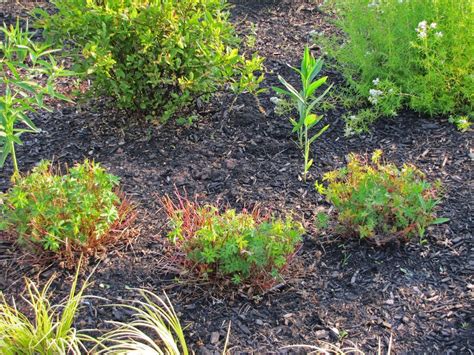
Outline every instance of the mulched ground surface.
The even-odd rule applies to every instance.
[[[411,244],[378,249],[356,241],[344,241],[337,237],[316,232],[312,226],[316,210],[329,207],[315,192],[311,181],[304,183],[298,179],[302,161],[301,153],[292,141],[290,123],[275,115],[269,92],[259,99],[267,114],[262,113],[253,97],[239,97],[232,110],[227,110],[232,99],[224,94],[199,109],[203,118],[191,127],[152,127],[130,121],[125,114],[110,111],[101,100],[74,107],[59,107],[55,112],[36,115],[35,120],[43,133],[28,137],[18,153],[22,171],[27,171],[42,158],[70,164],[86,157],[94,158],[121,177],[124,191],[138,206],[140,235],[133,244],[112,249],[93,276],[94,284],[87,293],[105,297],[112,303],[136,297],[133,287],[147,288],[156,292],[166,291],[187,328],[186,332],[191,348],[202,353],[222,350],[228,325],[231,321],[230,348],[231,352],[269,352],[294,344],[317,344],[321,341],[348,344],[355,343],[369,353],[375,352],[380,344],[386,350],[391,336],[394,352],[473,353],[474,245],[472,235],[472,132],[461,134],[444,119],[430,119],[405,111],[398,118],[378,121],[371,134],[350,138],[343,137],[342,110],[336,109],[325,117],[332,127],[314,144],[315,166],[311,173],[318,179],[323,172],[342,166],[349,152],[367,153],[379,147],[385,151],[385,158],[398,164],[413,162],[432,179],[441,178],[447,191],[439,215],[452,219],[449,223],[428,230],[428,245]],[[176,189],[211,202],[220,201],[238,209],[256,204],[280,213],[292,211],[304,221],[310,231],[283,283],[261,296],[246,288],[214,285],[182,275],[179,283],[179,270],[164,259],[165,217],[158,198]],[[298,1],[235,1],[232,18],[241,32],[248,33],[251,22],[257,26],[257,49],[267,58],[267,86],[276,85],[276,74],[291,75],[285,63],[296,64],[312,30],[327,33],[333,31],[326,16],[314,4]],[[12,260],[13,245],[3,242],[0,246],[0,289],[9,296],[21,293],[25,274],[43,283],[54,271],[60,273],[53,289],[57,296],[68,293],[71,275],[53,266],[47,268],[33,267]],[[81,313],[77,324],[83,328],[105,328],[104,320],[126,320],[130,315],[119,309],[100,306],[105,302],[93,301]],[[7,166],[0,174],[0,190],[8,189],[11,167]],[[6,18],[9,10],[4,7],[1,17]],[[335,81],[338,73],[326,72]]]

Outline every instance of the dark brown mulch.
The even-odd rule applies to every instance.
[[[471,193],[472,175],[472,132],[461,134],[444,119],[430,119],[405,111],[395,119],[378,121],[371,134],[350,138],[343,137],[342,110],[336,109],[325,117],[332,128],[314,144],[315,165],[311,173],[317,179],[326,171],[343,165],[348,152],[370,152],[377,148],[383,149],[386,158],[400,164],[409,161],[425,171],[429,179],[441,178],[447,191],[439,215],[451,218],[450,223],[429,229],[427,245],[413,244],[377,249],[356,241],[342,241],[336,236],[316,234],[311,226],[317,209],[329,207],[313,190],[312,181],[305,183],[298,179],[302,162],[301,153],[292,141],[289,122],[275,115],[269,92],[260,98],[267,115],[263,114],[252,97],[244,96],[238,99],[232,111],[227,110],[232,98],[222,94],[211,103],[198,106],[203,118],[190,127],[154,127],[130,122],[125,114],[110,111],[100,99],[82,107],[60,107],[54,113],[37,115],[34,119],[43,132],[27,138],[19,152],[21,168],[25,172],[41,159],[54,159],[62,163],[72,163],[91,156],[122,178],[123,189],[138,205],[141,236],[131,247],[112,250],[93,276],[94,284],[87,293],[107,297],[112,303],[137,296],[132,287],[148,288],[158,293],[165,289],[187,327],[186,332],[191,348],[203,352],[222,350],[228,323],[232,321],[230,343],[231,352],[264,352],[295,344],[316,344],[320,341],[338,342],[341,338],[356,343],[367,352],[374,353],[380,343],[385,350],[392,335],[394,352],[468,353],[473,350],[473,254]],[[311,230],[284,282],[263,295],[251,294],[247,288],[226,287],[225,291],[204,281],[176,282],[177,272],[164,258],[165,217],[158,200],[160,196],[173,193],[175,186],[192,196],[198,194],[206,201],[223,201],[238,209],[258,203],[279,213],[294,211]],[[285,63],[296,64],[311,30],[331,32],[327,17],[308,1],[236,1],[232,17],[242,32],[248,31],[250,22],[257,26],[257,47],[267,59],[268,77],[264,85],[276,85],[276,73],[290,75]],[[37,275],[39,270],[12,262],[9,244],[2,244],[3,255],[0,259],[0,289],[10,296],[21,292],[23,275]],[[129,314],[117,309],[100,307],[101,302],[93,301],[82,312],[78,323],[82,328],[105,327],[104,320],[126,320]],[[51,266],[36,277],[43,281],[55,271],[61,273],[54,289],[57,295],[63,295],[68,291],[70,275]],[[11,166],[7,166],[0,174],[0,190],[8,187]],[[338,74],[327,72],[332,79]]]

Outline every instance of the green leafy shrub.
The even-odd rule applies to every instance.
[[[472,32],[474,17],[471,1],[432,0],[422,1],[400,0],[366,0],[356,1],[334,0],[340,16],[338,23],[346,36],[341,46],[340,40],[333,41],[325,48],[330,56],[336,59],[338,65],[354,94],[365,99],[365,104],[371,108],[372,116],[366,113],[353,115],[347,122],[349,130],[345,133],[359,133],[367,129],[367,125],[380,116],[395,115],[403,106],[431,115],[468,115],[474,113],[474,42]]]
[[[16,25],[8,27],[4,24],[0,29],[5,39],[0,42],[0,84],[2,91],[0,98],[0,166],[2,168],[7,158],[11,154],[14,170],[13,180],[18,177],[19,173],[15,146],[22,143],[21,136],[25,133],[37,133],[39,130],[28,116],[29,113],[42,109],[49,109],[43,99],[50,97],[70,101],[68,98],[56,91],[54,83],[58,77],[72,75],[73,73],[64,69],[53,57],[53,53],[58,52],[48,45],[41,43],[35,43],[32,39],[32,34],[28,29],[23,30],[17,20]]]
[[[102,245],[112,241],[122,235],[119,231],[128,221],[126,217],[131,207],[120,198],[116,191],[119,180],[116,176],[109,174],[97,164],[87,160],[71,168],[67,174],[61,175],[54,173],[49,162],[43,161],[27,175],[18,179],[10,190],[0,196],[0,230],[5,230],[11,232],[17,237],[19,242],[33,247],[40,248],[74,259],[75,252],[89,253],[96,251]]]
[[[256,93],[263,76],[254,75],[255,71],[261,70],[263,59],[255,55],[249,60],[239,53],[238,46],[240,42],[229,21],[226,2],[221,0],[108,0],[102,1],[80,0],[53,1],[59,11],[52,16],[43,11],[39,12],[38,25],[44,28],[47,37],[53,40],[69,40],[83,56],[82,64],[86,72],[93,76],[96,89],[115,98],[121,108],[144,111],[153,118],[160,117],[163,122],[196,98],[207,98],[227,83],[238,93],[246,91]]]
[[[323,180],[329,182],[326,188],[316,182],[316,187],[319,192],[326,195],[327,200],[334,205],[338,213],[338,220],[346,231],[357,234],[362,239],[366,238],[378,244],[383,244],[395,239],[405,241],[415,236],[423,237],[426,229],[429,225],[446,222],[445,218],[436,218],[434,212],[439,200],[440,183],[431,184],[425,181],[423,173],[411,165],[404,165],[401,170],[392,164],[381,164],[380,159],[382,152],[378,150],[373,154],[370,162],[363,157],[351,154],[347,167],[326,173]]]
[[[185,253],[189,266],[195,268],[203,274],[216,274],[222,276],[230,276],[235,284],[250,278],[263,288],[277,278],[295,252],[297,246],[302,240],[303,228],[301,224],[294,221],[289,217],[283,220],[269,216],[263,216],[256,210],[252,213],[244,211],[239,213],[232,209],[220,213],[216,207],[208,205],[200,206],[196,203],[179,198],[179,205],[175,205],[169,198],[164,198],[164,205],[170,219],[171,230],[168,236],[177,247]]]

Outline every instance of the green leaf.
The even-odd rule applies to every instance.
[[[322,128],[319,132],[312,137],[310,138],[309,143],[310,144],[311,144],[326,131],[329,127],[329,125],[326,125],[326,126]]]
[[[318,116],[314,114],[310,114],[306,116],[304,120],[304,125],[307,126],[311,126],[315,124],[318,120]]]
[[[301,96],[299,92],[290,84],[282,77],[279,74],[278,78],[280,81],[292,95],[291,96],[297,100],[304,104],[305,102],[305,101]]]
[[[451,220],[448,218],[438,218],[436,219],[431,223],[434,224],[442,224],[447,222]]]
[[[311,97],[314,93],[316,89],[317,89],[323,84],[327,81],[328,77],[326,76],[325,76],[312,83],[309,87],[307,92],[306,93],[306,97]]]

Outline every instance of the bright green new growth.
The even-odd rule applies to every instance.
[[[239,54],[238,46],[240,42],[228,18],[226,1],[218,0],[109,0],[102,1],[84,0],[62,0],[53,2],[59,10],[54,16],[41,11],[38,25],[44,28],[46,36],[51,39],[72,41],[80,57],[77,63],[83,63],[83,70],[94,78],[95,87],[99,93],[113,96],[121,108],[137,111],[144,111],[152,120],[160,117],[163,123],[197,98],[205,99],[228,83],[237,94],[246,91],[257,93],[259,84],[264,76],[255,76],[254,72],[261,71],[263,59],[254,54],[250,60]]]
[[[4,26],[0,29],[3,33],[4,40],[0,42],[0,82],[3,93],[0,97],[0,166],[2,168],[7,158],[11,154],[14,168],[13,180],[19,176],[19,172],[16,154],[15,145],[23,143],[20,138],[23,133],[35,133],[39,131],[27,114],[42,109],[49,109],[44,102],[45,97],[53,97],[68,101],[69,99],[55,90],[54,83],[58,77],[72,75],[72,72],[64,70],[51,55],[56,52],[48,45],[32,42],[32,34],[27,30],[22,30],[17,20],[16,26]],[[47,79],[43,84],[37,80],[38,75]]]
[[[304,166],[303,177],[306,181],[307,174],[313,163],[313,159],[310,159],[310,146],[317,138],[329,128],[329,124],[320,129],[318,133],[310,137],[308,131],[317,125],[321,121],[322,117],[313,113],[315,107],[331,89],[332,85],[327,88],[321,95],[315,98],[315,93],[317,89],[327,81],[327,76],[316,79],[322,68],[324,62],[320,59],[316,60],[310,52],[309,48],[306,46],[300,69],[290,67],[301,76],[302,91],[297,90],[282,77],[278,76],[279,81],[284,85],[285,89],[274,87],[273,90],[278,93],[288,97],[297,109],[299,116],[298,120],[290,118],[293,128],[292,132],[297,133],[299,146],[303,151],[304,159]]]
[[[19,241],[55,252],[70,254],[78,249],[84,250],[96,248],[107,235],[110,229],[114,224],[124,218],[124,211],[120,199],[115,192],[119,180],[116,176],[109,174],[97,164],[87,160],[70,169],[66,175],[55,174],[52,170],[51,163],[43,161],[26,176],[18,178],[12,188],[7,192],[0,195],[0,230],[8,230],[18,236]]]
[[[128,305],[120,305],[134,312],[135,320],[129,323],[111,322],[117,328],[105,334],[99,341],[99,344],[104,348],[98,354],[152,354],[187,355],[188,351],[186,342],[181,324],[177,315],[169,299],[165,293],[165,300],[149,291],[139,290],[145,301],[135,301],[136,306]]]
[[[325,194],[328,201],[333,204],[338,212],[338,221],[350,232],[354,232],[362,238],[368,238],[380,244],[396,239],[404,241],[416,236],[423,238],[426,228],[432,224],[444,223],[448,219],[435,217],[435,208],[440,201],[439,194],[440,186],[439,182],[433,185],[425,181],[423,174],[412,165],[404,165],[401,170],[392,164],[383,165],[380,161],[382,151],[378,150],[373,153],[371,162],[351,153],[347,167],[327,173],[323,180],[329,182],[326,189],[317,182],[316,187],[320,193]]]
[[[276,278],[295,252],[297,245],[301,242],[304,229],[301,224],[288,217],[285,220],[271,217],[261,217],[257,211],[251,214],[247,212],[238,213],[233,209],[220,213],[216,207],[207,205],[202,207],[188,201],[179,207],[172,204],[168,199],[165,205],[170,221],[171,229],[168,236],[185,254],[191,265],[204,274],[216,274],[222,276],[230,276],[234,282],[238,283],[252,277],[252,282],[259,283],[263,287]]]
[[[85,348],[83,342],[90,338],[73,327],[73,321],[82,300],[84,291],[88,284],[87,280],[77,292],[78,272],[76,274],[71,287],[69,297],[62,304],[52,305],[48,297],[48,291],[54,279],[52,278],[48,281],[42,290],[38,289],[32,281],[26,280],[27,301],[33,313],[33,321],[30,321],[29,317],[18,310],[15,303],[9,305],[4,296],[0,292],[0,353],[6,355],[26,354],[31,355],[81,354]]]
[[[363,0],[353,1],[333,0],[340,14],[339,25],[347,37],[342,45],[337,39],[325,48],[329,55],[337,60],[339,69],[343,74],[354,94],[370,106],[371,115],[364,110],[347,120],[348,133],[359,133],[368,129],[368,125],[380,116],[396,115],[401,107],[406,107],[432,115],[474,115],[474,33],[473,29],[474,13],[472,2],[464,0],[455,1],[449,0],[404,1],[394,0],[375,1]]]

